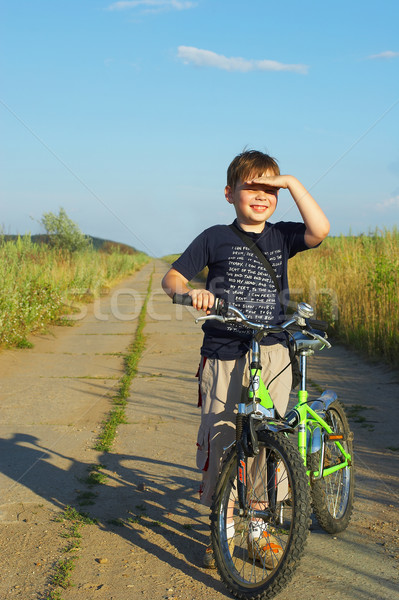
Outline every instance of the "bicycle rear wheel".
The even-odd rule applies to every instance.
[[[237,488],[237,455],[234,447],[228,456],[221,473],[215,493],[211,513],[211,537],[217,568],[222,579],[227,587],[236,597],[245,600],[272,598],[285,587],[291,578],[301,558],[308,534],[310,518],[310,501],[308,481],[303,463],[298,451],[285,435],[263,431],[258,433],[260,452],[255,458],[248,458],[247,473],[247,496],[248,510],[246,515],[240,515]],[[254,511],[257,511],[256,522],[261,522],[262,533],[270,542],[263,556],[258,553],[253,541]],[[233,530],[232,523],[234,523],[234,535],[230,536]],[[263,519],[258,519],[261,511]]]
[[[335,433],[343,435],[342,447],[352,456],[351,465],[337,471],[326,477],[311,481],[311,494],[314,513],[319,524],[326,532],[333,534],[341,532],[347,528],[352,514],[354,498],[353,435],[350,430],[349,424],[343,407],[340,401],[336,400],[327,408],[325,419]],[[342,455],[334,442],[326,440],[325,445],[324,467],[327,468],[339,463],[342,459]],[[319,471],[320,463],[320,451],[310,456],[310,466],[312,470]]]

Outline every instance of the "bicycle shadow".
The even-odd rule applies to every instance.
[[[11,493],[12,499],[17,502],[20,495],[16,484],[22,485],[60,510],[70,505],[97,519],[97,525],[91,526],[105,532],[112,532],[133,548],[139,548],[148,555],[148,560],[152,556],[162,563],[186,576],[226,597],[225,587],[215,573],[199,568],[208,532],[207,519],[197,500],[198,476],[197,470],[182,463],[130,454],[105,453],[99,458],[107,478],[106,484],[92,487],[82,481],[87,475],[88,463],[75,460],[42,444],[37,436],[17,432],[10,439],[0,439],[0,471],[14,482],[6,492]],[[326,544],[321,553],[318,546],[308,548],[301,568],[296,575],[297,583],[306,587],[310,575],[313,571],[315,558],[322,560],[330,551],[329,535],[325,533]],[[354,554],[363,551],[364,540],[349,532],[340,538]],[[92,491],[97,494],[94,504],[87,505],[78,504],[76,487]],[[364,578],[365,584],[376,577],[367,572],[366,563],[361,566],[357,563],[345,567],[353,573]],[[391,589],[392,584],[381,574],[378,579],[381,586]],[[353,598],[361,598],[366,588],[362,586],[353,590]],[[55,457],[66,461],[63,468],[52,463]],[[338,556],[333,568],[338,568],[341,563]]]
[[[98,519],[99,527],[106,532],[110,530],[131,544],[173,569],[190,578],[225,595],[226,591],[215,571],[211,572],[201,567],[204,551],[209,539],[209,510],[199,504],[199,470],[180,463],[129,454],[118,455],[113,453],[107,453],[99,461],[107,467],[104,471],[108,478],[107,485],[99,489],[100,499],[89,511]]]

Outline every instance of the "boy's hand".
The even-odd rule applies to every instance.
[[[215,298],[212,293],[205,289],[193,289],[189,291],[189,295],[192,299],[192,306],[198,310],[202,310],[209,313],[214,304]]]
[[[264,176],[254,179],[253,183],[265,185],[275,189],[280,188],[288,189],[300,212],[306,227],[305,236],[305,243],[310,247],[314,247],[324,239],[328,234],[330,228],[329,221],[322,210],[311,195],[300,182],[298,179],[291,175],[278,175],[276,176]]]
[[[285,175],[277,175],[273,176],[263,176],[259,177],[245,183],[251,183],[262,184],[266,186],[270,186],[272,188],[277,190],[281,188],[286,189],[289,187],[289,176]]]

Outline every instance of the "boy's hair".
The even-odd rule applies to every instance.
[[[238,181],[244,182],[253,178],[260,177],[268,171],[270,171],[275,175],[280,175],[280,170],[275,158],[256,150],[247,150],[236,156],[230,164],[227,171],[227,184],[233,191]]]

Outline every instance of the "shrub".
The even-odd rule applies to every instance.
[[[44,227],[48,236],[48,241],[49,245],[58,248],[72,252],[80,251],[89,248],[91,244],[91,240],[81,232],[77,224],[72,221],[67,215],[64,209],[60,208],[58,216],[51,212],[45,213],[41,219],[41,223]]]

